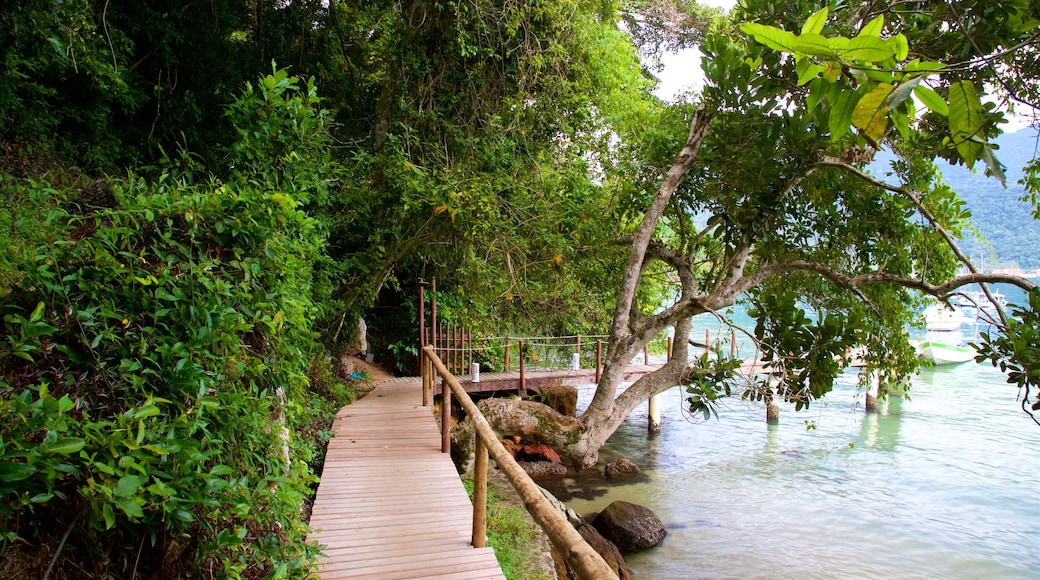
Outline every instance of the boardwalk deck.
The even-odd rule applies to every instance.
[[[363,399],[342,409],[337,415],[311,517],[309,539],[324,545],[325,556],[319,561],[319,577],[325,579],[343,578],[414,579],[419,578],[468,579],[505,579],[492,549],[471,547],[472,505],[449,456],[440,452],[440,434],[431,408],[421,406],[420,380],[414,377],[383,382]]]
[[[472,506],[449,455],[440,453],[440,432],[431,407],[421,406],[421,378],[403,377],[381,382],[365,397],[338,412],[311,516],[309,540],[323,545],[324,557],[318,562],[320,579],[352,578],[391,579],[441,578],[458,580],[481,579],[505,579],[492,549],[471,547]],[[527,371],[524,378],[528,385],[592,383],[596,372],[590,368],[581,370]],[[480,383],[473,384],[469,377],[458,377],[467,391],[514,390],[519,387],[519,372],[482,374]],[[655,369],[660,365],[630,365],[626,370],[626,380],[633,380]],[[751,361],[744,365],[747,372],[762,372]]]

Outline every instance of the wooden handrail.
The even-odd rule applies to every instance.
[[[551,505],[537,486],[504,447],[486,419],[462,387],[429,345],[423,350],[446,386],[455,396],[472,421],[476,436],[513,486],[536,523],[541,527],[552,543],[582,580],[606,580],[619,578],[599,553],[594,550],[564,516]],[[479,487],[486,490],[486,464],[482,474],[476,469],[474,479],[481,478],[481,482],[474,485],[474,494]],[[473,529],[474,546],[483,545],[485,530]],[[485,516],[474,514],[474,524],[485,521]],[[450,409],[442,401],[442,414],[450,414]],[[484,505],[485,499],[475,500],[473,506]],[[479,458],[480,449],[476,449]]]

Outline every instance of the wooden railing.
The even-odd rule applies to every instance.
[[[450,401],[453,393],[474,424],[474,453],[475,457],[472,542],[474,547],[484,547],[486,543],[486,500],[488,456],[493,457],[502,473],[507,477],[535,521],[544,531],[553,545],[563,556],[570,567],[581,579],[594,580],[619,578],[600,555],[584,539],[563,514],[556,510],[545,497],[537,486],[504,447],[490,425],[464,389],[446,367],[431,346],[425,346],[424,350],[427,363],[423,365],[423,383],[432,384],[436,379],[434,372],[442,378],[442,421],[450,420]],[[445,430],[442,452],[447,452],[451,449]]]

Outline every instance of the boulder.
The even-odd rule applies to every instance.
[[[631,580],[633,576],[617,546],[608,540],[586,521],[581,521],[574,526],[589,545],[602,556],[607,565],[618,575],[619,580]],[[556,558],[557,563],[563,558]]]
[[[620,458],[607,464],[604,469],[604,473],[607,478],[614,478],[628,476],[640,473],[640,468],[627,457],[620,457]]]
[[[566,416],[572,417],[576,415],[578,392],[577,387],[569,386],[557,385],[553,386],[535,387],[531,389],[529,399],[540,402],[552,408],[559,413]]]
[[[517,462],[532,479],[561,479],[565,477],[567,472],[566,467],[561,464],[548,461],[519,461]]]
[[[582,536],[589,545],[600,554],[608,565],[618,576],[620,580],[632,580],[632,573],[628,568],[621,553],[615,545],[601,535],[587,520],[564,504],[550,492],[543,488],[539,488],[542,494],[556,510],[565,516],[569,522]],[[556,565],[557,578],[564,579],[577,577],[568,568],[565,558],[553,547],[551,552]]]
[[[643,550],[657,545],[667,534],[666,528],[658,516],[649,508],[628,502],[622,501],[615,501],[606,507],[593,521],[593,526],[606,538],[612,542],[623,552]]]
[[[362,317],[358,317],[356,334],[347,345],[345,352],[352,355],[368,355],[369,345],[367,339],[367,325]]]

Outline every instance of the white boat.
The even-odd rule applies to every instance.
[[[961,330],[962,325],[970,320],[956,307],[941,303],[930,305],[924,312],[924,315],[926,327],[926,331],[930,332],[935,331],[957,331]]]
[[[991,294],[994,298],[992,303],[982,290],[978,291],[965,291],[959,295],[953,296],[950,300],[951,304],[973,311],[981,310],[987,314],[992,315],[996,313],[994,306],[994,301],[1001,310],[1007,309],[1008,303],[1005,295],[995,290],[991,290]]]
[[[919,357],[929,361],[936,365],[958,364],[974,360],[977,353],[975,349],[968,346],[961,346],[938,341],[926,340],[917,344],[917,351]]]

